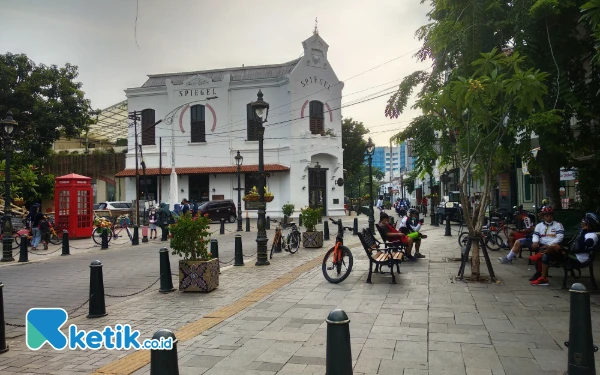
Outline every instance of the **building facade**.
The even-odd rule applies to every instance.
[[[127,200],[134,200],[136,195],[136,168],[135,132],[137,127],[139,173],[140,177],[139,198],[144,200],[169,203],[172,208],[184,198],[198,201],[232,199],[237,204],[237,169],[234,157],[238,150],[243,158],[241,186],[247,190],[258,185],[258,134],[250,103],[256,100],[260,89],[270,109],[264,132],[264,162],[268,188],[276,198],[267,205],[267,215],[280,216],[282,204],[293,203],[297,212],[304,206],[321,207],[324,215],[343,214],[343,188],[337,185],[337,180],[343,177],[343,156],[341,133],[341,106],[343,83],[339,81],[327,58],[328,46],[316,31],[312,36],[303,42],[303,53],[300,58],[281,64],[212,70],[184,73],[149,75],[143,86],[126,90],[129,114],[135,111],[140,116],[137,126],[129,127],[126,169],[116,175],[125,180]],[[256,216],[257,202],[242,202],[242,208],[251,218]]]
[[[372,159],[372,166],[381,169],[385,174],[384,181],[390,181],[391,178],[399,177],[401,174],[411,170],[414,168],[414,158],[408,155],[407,144],[403,141],[401,144],[392,146],[391,148],[388,146],[381,146],[375,147],[374,153]]]

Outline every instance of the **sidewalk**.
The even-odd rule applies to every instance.
[[[373,274],[373,284],[365,284],[368,262],[356,236],[345,235],[345,243],[352,249],[355,259],[352,275],[342,283],[334,286],[323,279],[320,266],[322,255],[328,246],[317,250],[301,249],[297,255],[276,254],[268,267],[254,267],[254,261],[223,271],[218,290],[205,295],[175,292],[164,296],[153,291],[109,308],[107,317],[89,320],[82,317],[72,320],[82,329],[95,329],[118,323],[130,323],[145,339],[162,327],[175,331],[179,340],[178,347],[180,374],[325,374],[326,317],[333,308],[344,309],[351,320],[350,327],[355,374],[402,374],[406,375],[441,374],[489,375],[508,374],[562,374],[567,368],[567,352],[562,343],[568,339],[569,307],[568,292],[560,290],[561,279],[556,271],[550,287],[532,287],[527,280],[531,273],[524,258],[512,265],[499,265],[495,259],[505,251],[491,253],[499,283],[466,283],[454,280],[460,263],[453,261],[460,253],[455,236],[443,237],[444,229],[427,225],[424,231],[428,236],[421,251],[428,257],[415,263],[403,263],[397,285],[391,285],[389,275]],[[40,374],[149,374],[149,352],[82,351],[58,353],[45,347],[35,353],[27,350],[21,337],[10,341],[11,351],[0,355],[1,374],[31,373]],[[593,334],[600,338],[600,295],[592,294]]]

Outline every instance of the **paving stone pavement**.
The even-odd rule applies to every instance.
[[[495,259],[506,251],[493,252],[491,256],[499,283],[474,283],[455,280],[459,263],[452,261],[461,254],[455,236],[445,238],[443,228],[426,226],[427,237],[421,250],[428,258],[402,265],[397,285],[391,285],[389,275],[373,274],[373,284],[366,284],[368,261],[361,247],[353,247],[354,268],[349,278],[337,285],[325,282],[320,267],[315,267],[251,306],[191,339],[178,343],[180,374],[325,374],[326,318],[331,309],[341,308],[349,315],[354,374],[400,374],[409,375],[440,374],[491,375],[508,374],[561,374],[566,370],[567,352],[562,343],[568,339],[569,300],[568,292],[560,289],[561,273],[554,269],[550,287],[532,287],[527,280],[532,272],[523,258],[510,265],[499,265]],[[297,255],[277,254],[270,267],[255,267],[251,261],[244,267],[235,267],[222,272],[219,289],[207,295],[175,293],[164,295],[151,292],[111,306],[107,317],[93,320],[77,317],[72,321],[85,330],[127,322],[140,331],[142,337],[149,337],[159,328],[177,329],[239,299],[250,291],[284,274],[297,265],[322,254],[324,250],[301,249]],[[44,348],[34,353],[26,349],[21,338],[8,340],[12,350],[0,356],[0,374],[87,374],[129,353],[104,351],[57,352]],[[592,293],[592,320],[594,337],[600,337],[600,296]],[[358,238],[347,234],[345,243],[355,245]],[[135,372],[136,375],[151,373],[148,365]]]

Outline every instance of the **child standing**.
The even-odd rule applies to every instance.
[[[44,250],[48,250],[48,245],[50,238],[50,224],[46,215],[43,215],[39,222],[38,226],[41,233],[41,241],[44,245]]]
[[[157,239],[157,226],[158,216],[156,212],[155,208],[152,208],[150,212],[149,219],[150,239]],[[154,231],[154,237],[151,236]]]

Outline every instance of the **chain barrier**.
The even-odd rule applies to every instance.
[[[74,309],[71,310],[67,312],[69,314],[67,315],[71,315],[75,312],[80,309],[86,304],[88,303],[91,297],[84,302],[80,305]],[[22,328],[26,327],[24,326],[26,325],[7,323],[9,322],[5,322],[5,325],[8,326]],[[70,318],[74,318],[76,317],[72,317]]]
[[[243,255],[244,258],[252,258],[256,256],[258,254],[256,253],[249,255]]]
[[[83,307],[84,305],[88,303],[90,299],[93,295],[91,295],[90,298],[89,298],[79,306],[76,308],[72,310],[68,311],[69,316],[70,315],[72,314]]]
[[[31,251],[33,250],[29,250],[27,251],[31,254],[42,256],[45,255],[49,255],[57,252],[62,250],[62,248],[60,248],[56,250],[51,252],[43,253],[38,253]]]
[[[25,325],[17,324],[13,324],[6,322],[5,323],[6,326],[17,327],[25,327]]]
[[[147,287],[137,292],[131,294],[123,295],[113,295],[105,293],[104,295],[107,297],[119,298],[130,297],[141,293],[149,289],[157,283],[160,279],[160,276],[157,280]]]
[[[76,247],[71,245],[68,247],[72,249],[83,250],[91,249],[93,248],[101,246],[99,245],[94,245],[90,247],[86,247],[84,248],[80,247]]]
[[[234,257],[233,259],[227,262],[224,262],[219,260],[219,263],[222,264],[228,264],[234,261],[235,259]]]

